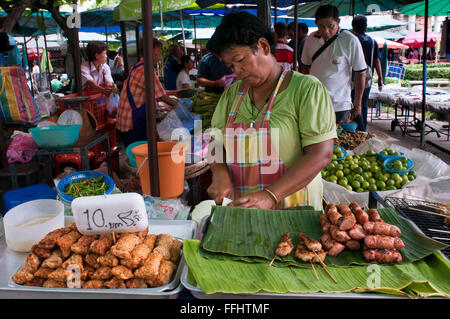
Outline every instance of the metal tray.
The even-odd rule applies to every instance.
[[[196,286],[189,282],[188,277],[189,268],[186,262],[181,277],[181,284],[190,291],[193,296],[199,299],[275,299],[280,298],[303,299],[409,299],[405,296],[399,296],[377,293],[254,293],[242,294],[222,293],[206,294],[200,287]],[[207,230],[210,220],[210,216],[205,216],[201,221],[196,239],[201,240],[202,237]],[[409,223],[419,232],[423,234],[423,231],[412,221],[400,215],[399,217]],[[448,263],[450,261],[441,251],[437,251]],[[442,299],[438,297],[433,297],[433,299]]]
[[[23,263],[28,253],[17,253],[7,248],[5,240],[1,240],[0,243],[0,276],[0,298],[62,298],[66,299],[73,298],[112,298],[171,299],[177,298],[182,289],[180,278],[185,265],[185,259],[182,255],[177,270],[171,282],[165,286],[152,288],[138,289],[80,289],[58,288],[30,287],[15,284],[11,279],[12,275],[18,270]],[[156,234],[165,233],[173,236],[181,240],[195,238],[196,235],[197,223],[191,220],[155,220],[153,219],[149,221],[149,233]],[[65,223],[67,224],[73,221],[73,217],[65,216]]]

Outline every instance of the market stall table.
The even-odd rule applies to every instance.
[[[111,177],[112,175],[110,157],[110,144],[108,134],[109,133],[105,132],[97,131],[93,136],[86,141],[78,142],[71,148],[56,149],[52,150],[40,148],[37,152],[38,158],[43,157],[44,163],[45,174],[48,183],[52,183],[52,156],[58,154],[79,153],[81,157],[81,170],[89,170],[90,166],[88,153],[89,149],[102,142],[105,143],[106,160],[108,165],[108,173]]]
[[[395,108],[395,119],[392,121],[391,128],[392,132],[396,126],[399,126],[403,135],[410,134],[407,126],[413,126],[415,130],[420,131],[421,121],[417,116],[417,108],[422,108],[422,91],[421,86],[419,87],[410,88],[394,87],[385,87],[381,92],[374,88],[370,93],[369,99],[379,102],[392,104]],[[450,113],[450,93],[442,90],[427,88],[427,93],[426,110],[432,112],[449,115]],[[424,133],[427,134],[434,132],[439,138],[442,131],[439,131],[425,123],[428,130]],[[399,107],[401,109],[404,116],[403,120],[399,120],[398,111]],[[445,135],[447,135],[447,141],[450,140],[450,126],[449,126]],[[420,88],[420,90],[415,89]]]

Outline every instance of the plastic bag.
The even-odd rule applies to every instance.
[[[49,91],[43,91],[45,92],[40,92],[37,94],[35,96],[36,103],[40,114],[43,117],[49,116],[57,113],[58,109],[56,105],[55,100],[52,94],[51,95]]]
[[[109,117],[114,118],[115,118],[117,113],[118,107],[119,102],[120,98],[119,94],[112,94],[109,96],[109,100],[107,106],[107,112]]]
[[[185,140],[189,138],[190,134],[189,132],[195,129],[195,125],[201,124],[201,115],[197,115],[190,112],[192,108],[193,102],[188,99],[181,99],[178,104],[177,108],[168,113],[166,117],[157,125],[157,130],[160,138],[164,141],[168,141],[177,140],[175,141]]]
[[[143,195],[146,207],[148,216],[151,219],[187,220],[190,210],[190,206],[185,205],[184,201],[179,198],[171,199],[164,199],[147,195]]]
[[[413,169],[417,174],[417,179],[408,183],[401,189],[386,191],[377,191],[378,195],[384,198],[388,196],[402,197],[415,194],[415,195],[427,198],[432,196],[431,186],[438,181],[444,176],[450,176],[450,166],[448,165],[439,158],[431,153],[418,149],[410,149],[375,138],[371,138],[360,145],[352,151],[349,151],[349,154],[361,155],[371,149],[377,152],[387,148],[404,153],[406,157],[411,159],[414,163]],[[350,191],[339,185],[326,181],[322,179],[324,187],[323,195],[326,201],[333,203],[337,202],[346,203],[349,201],[355,201],[362,207],[368,205],[368,192],[359,193]]]
[[[7,150],[6,155],[10,164],[16,162],[25,163],[29,162],[33,158],[35,154],[38,149],[38,147],[30,133],[18,132],[13,134],[14,137],[9,145]]]
[[[224,88],[226,89],[228,87],[233,83],[234,83],[234,82],[236,78],[236,76],[233,72],[232,74],[226,75],[221,78],[225,83],[225,84]]]

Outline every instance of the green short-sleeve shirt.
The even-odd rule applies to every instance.
[[[293,72],[289,85],[283,91],[279,92],[275,100],[270,117],[270,124],[272,141],[284,164],[289,168],[302,156],[303,148],[309,145],[319,143],[337,137],[336,130],[335,115],[330,97],[322,83],[313,76]],[[223,93],[212,118],[212,127],[224,132],[229,114],[233,107],[237,102],[237,96],[243,82],[239,81],[232,85]],[[235,123],[249,123],[253,120],[259,121],[263,115],[263,111],[259,111],[253,106],[247,93],[235,118]],[[321,209],[322,193],[322,185],[319,173],[308,186],[310,203],[317,209]],[[273,128],[278,129],[276,134],[272,133]],[[278,141],[274,139],[278,135]]]

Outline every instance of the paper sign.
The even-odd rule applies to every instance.
[[[146,229],[148,225],[148,219],[144,199],[140,194],[134,193],[117,194],[81,197],[73,199],[71,206],[73,215],[79,232],[85,235],[89,235],[111,233],[133,232],[142,231]]]

